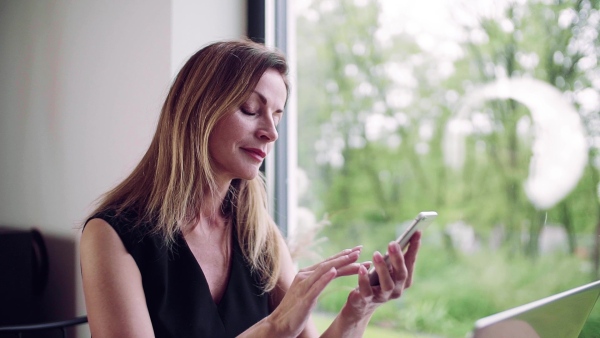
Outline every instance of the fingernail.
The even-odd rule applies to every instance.
[[[349,259],[355,259],[359,257],[359,252],[354,251],[347,255]]]
[[[378,251],[376,251],[373,256],[373,260],[377,263],[383,262],[383,258],[380,252]]]
[[[358,274],[363,276],[367,274],[367,270],[364,265],[361,265],[359,268]]]
[[[389,252],[392,253],[398,253],[398,244],[395,242],[390,242],[389,246],[388,247]]]

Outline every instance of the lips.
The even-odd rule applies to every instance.
[[[261,161],[266,157],[266,153],[259,149],[255,148],[242,148],[243,150],[256,159],[260,161]]]

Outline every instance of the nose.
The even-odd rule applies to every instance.
[[[258,130],[258,137],[262,140],[266,141],[267,142],[273,142],[277,140],[278,136],[278,132],[276,128],[276,126],[272,118],[268,117],[263,120],[265,122],[263,122]]]

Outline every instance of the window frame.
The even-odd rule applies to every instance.
[[[286,238],[291,226],[290,221],[293,217],[295,199],[293,198],[294,182],[289,178],[294,176],[291,172],[295,167],[295,158],[297,153],[295,135],[295,117],[296,105],[295,92],[290,90],[285,113],[278,127],[279,136],[275,144],[273,153],[268,156],[261,169],[267,180],[267,192],[270,199],[269,211],[282,233]],[[277,49],[287,56],[290,69],[289,81],[293,89],[294,64],[289,52],[288,43],[288,5],[287,0],[247,0],[247,36],[252,40]]]

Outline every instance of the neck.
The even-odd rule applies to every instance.
[[[216,188],[213,192],[209,189],[204,189],[204,193],[202,197],[202,202],[201,211],[205,214],[209,214],[215,210],[219,210],[228,192],[232,182],[232,180],[227,180],[220,183],[216,185]]]
[[[226,218],[222,211],[221,207],[225,198],[227,195],[231,181],[219,185],[217,189],[214,193],[209,192],[205,193],[202,199],[201,198],[202,203],[200,207],[200,216],[196,223],[189,229],[192,230],[199,226],[205,229],[213,229],[222,228],[227,225]]]

